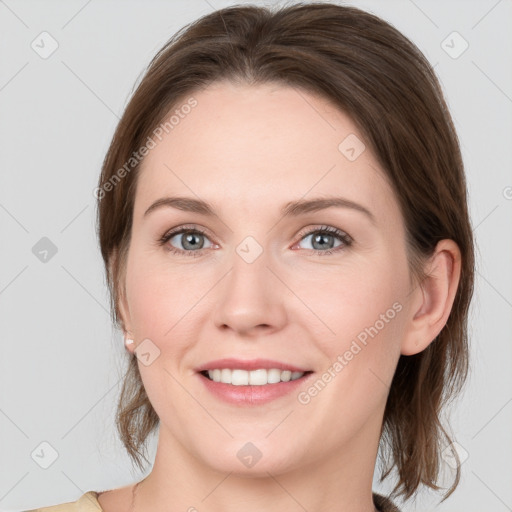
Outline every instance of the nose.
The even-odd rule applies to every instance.
[[[287,320],[285,305],[287,290],[281,281],[277,278],[275,269],[269,268],[269,259],[264,251],[255,261],[250,262],[238,254],[234,254],[232,267],[219,285],[218,300],[213,317],[215,326],[220,329],[226,331],[230,330],[241,336],[260,336],[264,333],[269,334],[283,328]]]

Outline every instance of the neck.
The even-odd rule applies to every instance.
[[[277,464],[273,467],[268,464],[257,473],[257,464],[248,472],[238,472],[234,470],[220,471],[184,450],[182,444],[178,443],[165,427],[161,424],[156,458],[152,471],[136,488],[134,512],[150,509],[155,512],[166,512],[182,510],[194,512],[207,509],[211,512],[238,512],[241,508],[246,512],[258,512],[263,509],[269,512],[276,512],[284,510],[333,510],[341,512],[375,512],[372,493],[372,481],[378,447],[378,435],[369,437],[377,439],[375,444],[368,443],[368,432],[359,435],[329,457],[321,457],[317,461],[299,465],[295,469],[281,470]]]

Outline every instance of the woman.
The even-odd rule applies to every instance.
[[[105,158],[97,190],[99,238],[112,299],[113,319],[123,331],[130,360],[118,409],[118,429],[128,453],[142,470],[146,437],[159,426],[158,448],[152,471],[143,481],[118,489],[88,492],[75,502],[39,510],[164,511],[297,510],[394,511],[394,497],[411,498],[423,485],[437,490],[442,452],[452,441],[439,420],[443,404],[461,390],[468,369],[467,314],[473,290],[474,256],[464,171],[456,133],[436,77],[422,53],[392,26],[375,16],[352,7],[319,3],[293,5],[277,10],[237,6],[215,11],[180,31],[157,53],[126,109]],[[371,492],[378,454],[384,466],[381,481],[395,468],[398,480],[390,497]],[[456,489],[460,475],[459,466],[444,500]]]

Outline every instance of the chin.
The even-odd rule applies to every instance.
[[[269,474],[275,475],[285,473],[299,466],[300,462],[296,451],[291,450],[294,444],[290,443],[286,447],[282,445],[278,446],[263,436],[259,439],[249,442],[247,437],[242,440],[240,438],[232,439],[222,448],[217,444],[218,448],[215,452],[203,453],[202,460],[214,470],[224,473],[231,473],[240,477],[255,478],[268,478]]]

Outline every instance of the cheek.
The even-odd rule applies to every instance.
[[[400,278],[389,273],[383,273],[383,269],[376,266],[372,269],[368,266],[366,274],[341,277],[331,282],[337,287],[322,297],[315,306],[321,318],[330,329],[324,328],[315,335],[315,343],[323,355],[323,362],[317,376],[318,380],[301,395],[301,404],[310,401],[320,420],[338,426],[341,430],[364,424],[377,408],[382,407],[385,402],[400,353],[400,343],[406,316]],[[307,329],[307,322],[303,322],[303,328]],[[332,442],[338,442],[334,436]]]
[[[184,273],[178,274],[165,269],[156,261],[141,255],[134,254],[128,264],[126,283],[126,288],[135,338],[139,342],[148,339],[157,346],[147,345],[152,361],[148,366],[139,361],[139,369],[146,392],[159,417],[171,422],[173,417],[179,417],[186,408],[189,398],[173,377],[178,378],[182,365],[187,366],[186,355],[192,344],[191,340],[198,338],[191,331],[194,327],[192,306],[198,302],[202,293]],[[168,400],[171,395],[173,400]]]
[[[168,259],[157,254],[147,255],[142,251],[133,253],[128,263],[126,286],[131,318],[136,338],[140,340],[148,338],[154,341],[160,349],[171,356],[174,361],[180,361],[183,354],[199,337],[197,331],[204,319],[212,294],[208,293],[214,286],[216,276],[211,272],[195,271],[193,265],[170,265]]]
[[[367,365],[379,367],[393,363],[399,344],[405,315],[403,302],[407,291],[407,280],[406,263],[399,258],[381,253],[380,258],[375,258],[372,264],[358,264],[333,272],[329,276],[318,274],[316,282],[303,280],[301,287],[301,296],[315,317],[315,324],[320,326],[315,339],[330,363],[334,362],[341,355],[346,355],[345,359]],[[311,317],[308,313],[306,322],[310,325]]]
[[[184,313],[184,305],[189,302],[183,292],[187,290],[179,275],[168,275],[170,271],[164,271],[159,263],[141,253],[134,252],[130,256],[128,263],[126,282],[126,289],[130,310],[131,320],[139,338],[162,339]]]

